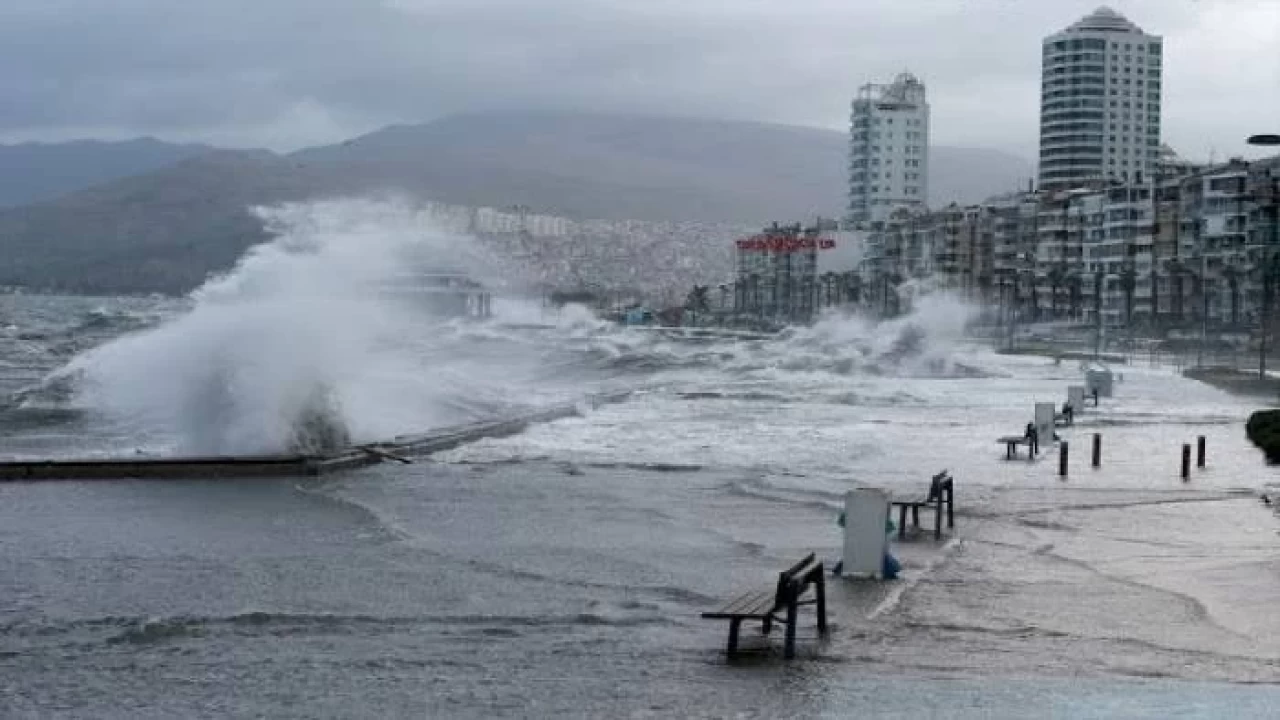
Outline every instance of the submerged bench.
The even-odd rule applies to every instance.
[[[1006,445],[1006,459],[1013,459],[1017,457],[1017,446],[1024,444],[1028,445],[1028,459],[1033,460],[1036,453],[1036,444],[1029,438],[1025,436],[1005,436],[997,439],[997,442]]]
[[[816,604],[818,631],[824,635],[827,629],[823,565],[811,553],[787,570],[780,572],[775,587],[762,588],[742,593],[715,610],[703,613],[701,617],[709,619],[728,619],[730,623],[727,654],[731,656],[737,651],[740,624],[745,620],[761,620],[763,634],[768,635],[774,622],[786,625],[784,651],[785,658],[793,658],[799,605]],[[811,584],[814,588],[814,598],[801,599]],[[784,612],[786,617],[777,617],[775,613]]]
[[[891,505],[899,509],[899,538],[905,538],[907,510],[911,509],[914,528],[919,528],[919,511],[921,507],[932,507],[935,514],[935,539],[940,539],[942,534],[943,505],[946,505],[946,514],[949,528],[954,528],[954,480],[945,470],[932,477],[928,492],[923,495],[909,496],[891,499]]]

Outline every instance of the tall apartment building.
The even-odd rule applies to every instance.
[[[925,87],[914,75],[904,72],[895,77],[891,84],[869,84],[862,86],[852,104],[851,125],[849,205],[846,220],[852,227],[864,227],[872,223],[883,223],[895,208],[907,206],[923,210],[927,199],[929,114]]]
[[[1139,27],[1108,7],[1102,7],[1067,28],[1043,39],[1039,182],[1042,189],[1053,190],[1098,180],[1145,181],[1155,176],[1161,157],[1160,131],[1162,59],[1162,37],[1146,34]]]

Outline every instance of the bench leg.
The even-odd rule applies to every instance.
[[[899,539],[905,539],[907,508],[906,504],[899,507],[900,512],[899,525]]]
[[[731,656],[735,654],[737,650],[740,624],[742,620],[734,618],[730,620],[730,625],[727,654]]]
[[[765,617],[762,622],[762,634],[767,635],[771,632],[772,624],[772,617]]]
[[[917,528],[919,527],[919,506],[912,506],[912,518],[913,526]]]
[[[787,660],[793,658],[795,654],[795,640],[798,611],[798,607],[794,600],[788,604],[787,611],[787,625],[785,633],[784,656]]]
[[[954,490],[952,489],[947,491],[947,505],[948,527],[954,529]]]
[[[944,506],[942,494],[940,493],[936,501],[935,510],[935,540],[940,540],[942,536],[942,529],[944,510]]]

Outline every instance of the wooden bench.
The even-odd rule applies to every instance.
[[[909,496],[891,500],[891,505],[899,509],[899,538],[905,538],[907,510],[911,509],[914,528],[919,528],[919,511],[921,507],[933,507],[935,514],[935,539],[941,539],[942,531],[943,505],[946,505],[946,514],[949,528],[954,528],[954,481],[945,469],[932,477],[928,493],[922,496]]]
[[[702,618],[730,620],[727,654],[731,656],[737,651],[740,624],[745,620],[761,620],[763,634],[768,635],[774,622],[786,625],[784,650],[785,658],[793,658],[799,605],[816,604],[818,630],[821,635],[827,631],[824,576],[823,567],[814,554],[810,554],[787,570],[780,572],[775,586],[744,592],[715,610],[703,613]],[[814,598],[801,599],[811,584],[814,589]],[[775,615],[785,610],[785,618]]]
[[[1036,449],[1030,438],[1023,436],[1005,436],[998,439],[997,442],[1006,445],[1006,459],[1016,459],[1018,446],[1024,444],[1028,445],[1028,459],[1034,459]]]

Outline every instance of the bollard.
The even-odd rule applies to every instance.
[[[1068,474],[1069,443],[1065,441],[1060,442],[1059,469],[1059,473],[1061,477],[1066,477]]]
[[[1190,444],[1183,444],[1182,451],[1181,476],[1184,481],[1188,481],[1190,476],[1191,448]]]
[[[1102,437],[1100,433],[1094,433],[1093,437],[1092,454],[1092,466],[1096,468],[1100,467],[1101,463]]]
[[[1197,468],[1203,468],[1206,466],[1206,437],[1202,435],[1197,437]]]

